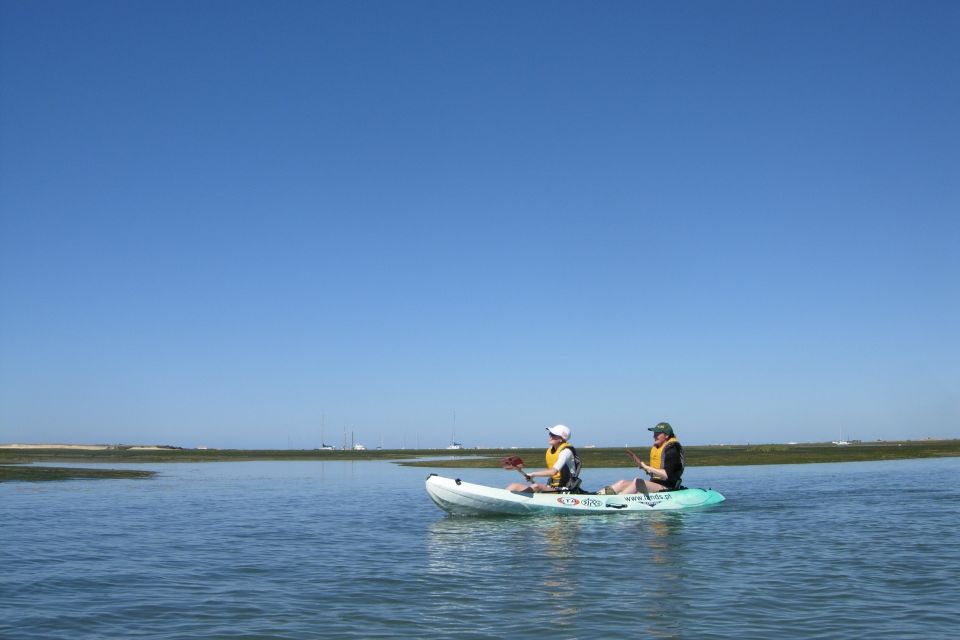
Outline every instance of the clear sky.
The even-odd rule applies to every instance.
[[[257,448],[310,448],[352,437],[370,447],[445,447],[454,436],[466,446],[545,446],[544,426],[565,422],[579,445],[648,444],[649,426],[666,419],[689,444],[960,436],[960,2],[779,2],[115,1],[1,0],[0,13],[0,442],[128,443]]]

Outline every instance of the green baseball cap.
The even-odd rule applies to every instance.
[[[661,422],[655,426],[647,429],[650,431],[657,433],[663,433],[669,436],[674,436],[674,432],[670,424],[665,422]]]

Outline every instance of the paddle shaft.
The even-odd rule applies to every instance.
[[[515,467],[513,468],[517,470],[517,471],[521,473],[527,481],[528,482],[535,482],[531,476],[525,473],[522,469]]]

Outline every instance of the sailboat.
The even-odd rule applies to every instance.
[[[840,439],[836,441],[832,441],[832,444],[839,446],[843,446],[851,444],[850,443],[850,442],[843,439],[842,433],[842,429],[841,427],[840,434]]]
[[[452,431],[451,444],[445,448],[448,450],[459,450],[463,449],[463,444],[456,442],[456,436],[455,432],[456,428],[456,414],[454,411],[453,418],[453,427]]]
[[[320,450],[334,450],[337,448],[333,446],[325,444],[325,439],[324,435],[325,429],[325,416],[326,415],[322,414],[321,431],[321,445]]]

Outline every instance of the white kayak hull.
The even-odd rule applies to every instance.
[[[614,495],[544,493],[518,493],[431,474],[426,481],[426,490],[431,499],[442,509],[454,515],[525,515],[549,513],[579,515],[610,513],[629,513],[676,510],[708,506],[723,502],[725,497],[715,490],[694,488],[648,494]]]

